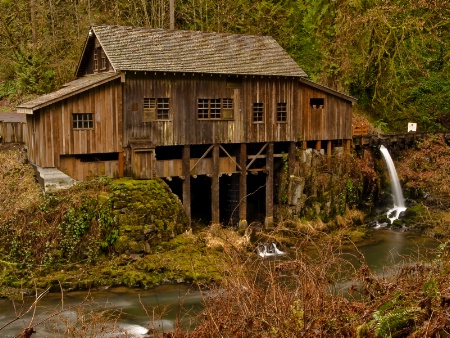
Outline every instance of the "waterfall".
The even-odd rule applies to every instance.
[[[403,194],[395,167],[395,166],[387,148],[381,145],[380,150],[383,156],[383,158],[387,166],[392,188],[392,191],[394,199],[394,207],[387,212],[388,216],[391,221],[392,222],[398,218],[400,213],[406,210]],[[394,213],[395,211],[395,216],[390,216]]]

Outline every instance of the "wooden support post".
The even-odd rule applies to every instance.
[[[331,156],[332,154],[332,142],[333,141],[329,140],[327,142],[327,156]]]
[[[220,215],[219,210],[220,206],[219,199],[219,145],[215,144],[212,150],[212,163],[213,169],[212,167],[211,188],[211,206],[212,224],[220,224]]]
[[[288,159],[288,173],[289,177],[290,177],[295,174],[295,166],[296,146],[295,142],[291,142],[290,144],[289,142]]]
[[[190,171],[190,146],[186,144],[183,148],[182,159],[182,171],[184,178],[182,188],[182,192],[183,206],[187,216],[189,225],[191,221],[191,191],[190,178],[191,180]]]
[[[352,140],[349,139],[345,140],[345,152],[348,154],[350,154],[351,145],[351,141]]]
[[[307,141],[302,141],[302,150],[306,150],[307,148]]]
[[[265,227],[268,228],[273,227],[274,219],[273,220],[274,210],[273,199],[274,187],[274,145],[271,141],[268,145],[266,153],[266,208]]]
[[[321,149],[321,142],[319,139],[317,142],[316,140],[315,150],[320,151]]]
[[[239,198],[239,230],[245,230],[247,227],[247,171],[246,167],[247,157],[247,146],[244,142],[240,146],[239,160],[239,164],[241,168],[240,175]]]

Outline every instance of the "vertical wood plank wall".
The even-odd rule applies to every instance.
[[[27,129],[26,123],[20,122],[6,122],[0,121],[0,143],[26,143],[27,139],[26,138],[27,134],[26,133],[26,127]]]
[[[67,155],[104,153],[122,152],[122,92],[120,80],[117,79],[39,110],[35,112],[33,116],[27,116],[29,144],[29,158],[31,162],[41,167],[60,167],[60,156]],[[94,127],[90,129],[83,129],[77,130],[72,128],[72,113],[93,113]]]
[[[156,146],[203,144],[278,142],[308,140],[339,140],[351,138],[351,102],[314,88],[290,78],[248,77],[238,77],[242,84],[236,88],[227,87],[227,76],[195,75],[190,74],[170,75],[150,73],[127,74],[124,86],[124,144],[133,139],[149,139]],[[198,120],[197,115],[197,98],[233,98],[234,119],[226,120]],[[170,119],[147,122],[143,122],[143,97],[156,98],[170,98]],[[253,105],[256,101],[264,104],[263,123],[253,123]],[[287,122],[277,122],[277,102],[285,102],[287,106]],[[310,98],[323,98],[325,103],[323,109],[313,109],[310,105]]]

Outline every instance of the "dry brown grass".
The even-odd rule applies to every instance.
[[[42,189],[37,183],[34,176],[34,172],[30,165],[26,164],[26,154],[23,150],[17,149],[16,150],[0,151],[0,185],[1,189],[0,198],[0,224],[4,221],[22,210],[26,210],[39,203],[42,196]]]

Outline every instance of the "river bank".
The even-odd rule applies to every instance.
[[[315,194],[297,209],[303,216],[290,217],[292,209],[279,207],[279,221],[273,228],[263,229],[256,223],[241,232],[215,225],[208,227],[187,227],[181,204],[162,181],[110,180],[104,177],[78,184],[69,190],[43,195],[35,183],[32,171],[27,164],[21,151],[0,152],[1,185],[8,191],[0,197],[0,234],[2,241],[0,249],[0,291],[3,296],[19,299],[25,294],[33,294],[38,290],[64,291],[122,286],[145,289],[164,284],[196,284],[226,290],[227,297],[210,304],[210,312],[222,313],[223,319],[211,317],[213,321],[233,320],[244,325],[241,319],[255,320],[256,312],[244,314],[238,312],[252,304],[241,303],[245,297],[267,309],[265,321],[270,324],[273,320],[268,299],[258,301],[261,288],[252,282],[256,278],[275,288],[271,292],[285,302],[291,311],[283,314],[298,322],[297,333],[306,330],[305,322],[317,320],[320,325],[334,321],[333,328],[322,326],[307,329],[333,333],[340,324],[354,334],[359,326],[367,324],[364,332],[376,332],[379,320],[363,317],[345,322],[335,317],[338,309],[350,316],[361,316],[365,311],[374,315],[386,301],[393,304],[385,314],[401,309],[417,317],[426,318],[427,309],[442,310],[438,297],[447,297],[446,269],[440,270],[448,264],[445,242],[449,235],[448,198],[446,194],[448,175],[448,146],[439,139],[430,139],[419,147],[408,151],[407,155],[393,154],[405,192],[407,211],[397,226],[420,230],[443,243],[436,265],[406,266],[394,279],[375,276],[364,261],[353,271],[361,286],[359,290],[366,298],[351,305],[329,293],[330,281],[335,281],[336,268],[347,264],[341,257],[342,251],[366,244],[361,250],[375,240],[371,237],[370,216],[355,207],[388,199],[381,186],[385,179],[374,175],[382,168],[373,157],[346,160],[335,176],[318,172],[311,168],[303,169],[313,181],[305,183],[304,194]],[[277,241],[282,249],[295,253],[295,259],[286,264],[262,267],[254,250],[257,242]],[[296,292],[288,295],[277,275],[292,279],[296,283]],[[214,332],[213,322],[204,321],[197,332]],[[309,312],[325,303],[332,306],[320,314]],[[319,257],[310,256],[304,249],[312,248],[323,254]],[[420,297],[431,298],[432,305],[419,306]],[[394,290],[404,294],[407,299],[397,300]],[[264,322],[258,322],[259,330],[266,330]],[[282,330],[282,323],[273,322],[275,328]],[[406,325],[411,318],[406,316],[402,325]],[[243,284],[248,292],[244,295],[241,289]],[[223,314],[223,309],[234,310]],[[300,301],[303,309],[296,308]],[[374,212],[371,204],[368,212]],[[365,160],[366,166],[358,165]],[[339,175],[347,178],[338,180]]]
[[[321,163],[319,158],[314,161],[318,167],[299,168],[312,182],[305,181],[304,194],[314,194],[311,198],[305,197],[301,207],[278,206],[279,217],[275,227],[263,230],[256,222],[244,232],[238,232],[230,228],[196,226],[188,227],[181,203],[161,180],[137,181],[129,179],[112,180],[102,177],[78,184],[70,189],[44,195],[34,181],[32,169],[26,163],[26,154],[20,149],[13,148],[2,151],[1,183],[8,191],[0,197],[0,235],[2,239],[0,250],[0,263],[3,267],[0,277],[0,295],[9,297],[18,296],[25,291],[32,294],[34,289],[76,290],[100,287],[122,286],[148,288],[166,283],[197,283],[206,284],[221,280],[231,261],[229,257],[232,252],[241,254],[243,261],[255,254],[255,248],[258,242],[276,241],[284,248],[295,248],[302,244],[306,236],[318,241],[322,238],[332,238],[344,248],[372,244],[370,215],[358,209],[371,201],[379,203],[389,197],[378,187],[385,180],[381,160],[367,154],[362,158],[343,160],[334,175],[328,178],[320,173]],[[447,184],[435,189],[438,180],[445,182],[449,165],[437,155],[447,156],[448,148],[442,140],[431,138],[414,150],[393,155],[398,163],[398,171],[405,187],[408,208],[402,220],[394,225],[422,230],[432,237],[446,238],[449,219],[446,209],[440,210],[439,205],[447,205],[442,189],[447,189]],[[289,186],[280,174],[280,195]],[[294,209],[306,216],[301,218],[290,215]],[[330,191],[341,189],[342,184],[346,191],[330,195]],[[340,211],[332,217],[331,210]],[[371,205],[368,211],[373,213],[374,209]],[[419,179],[413,181],[414,173]]]

